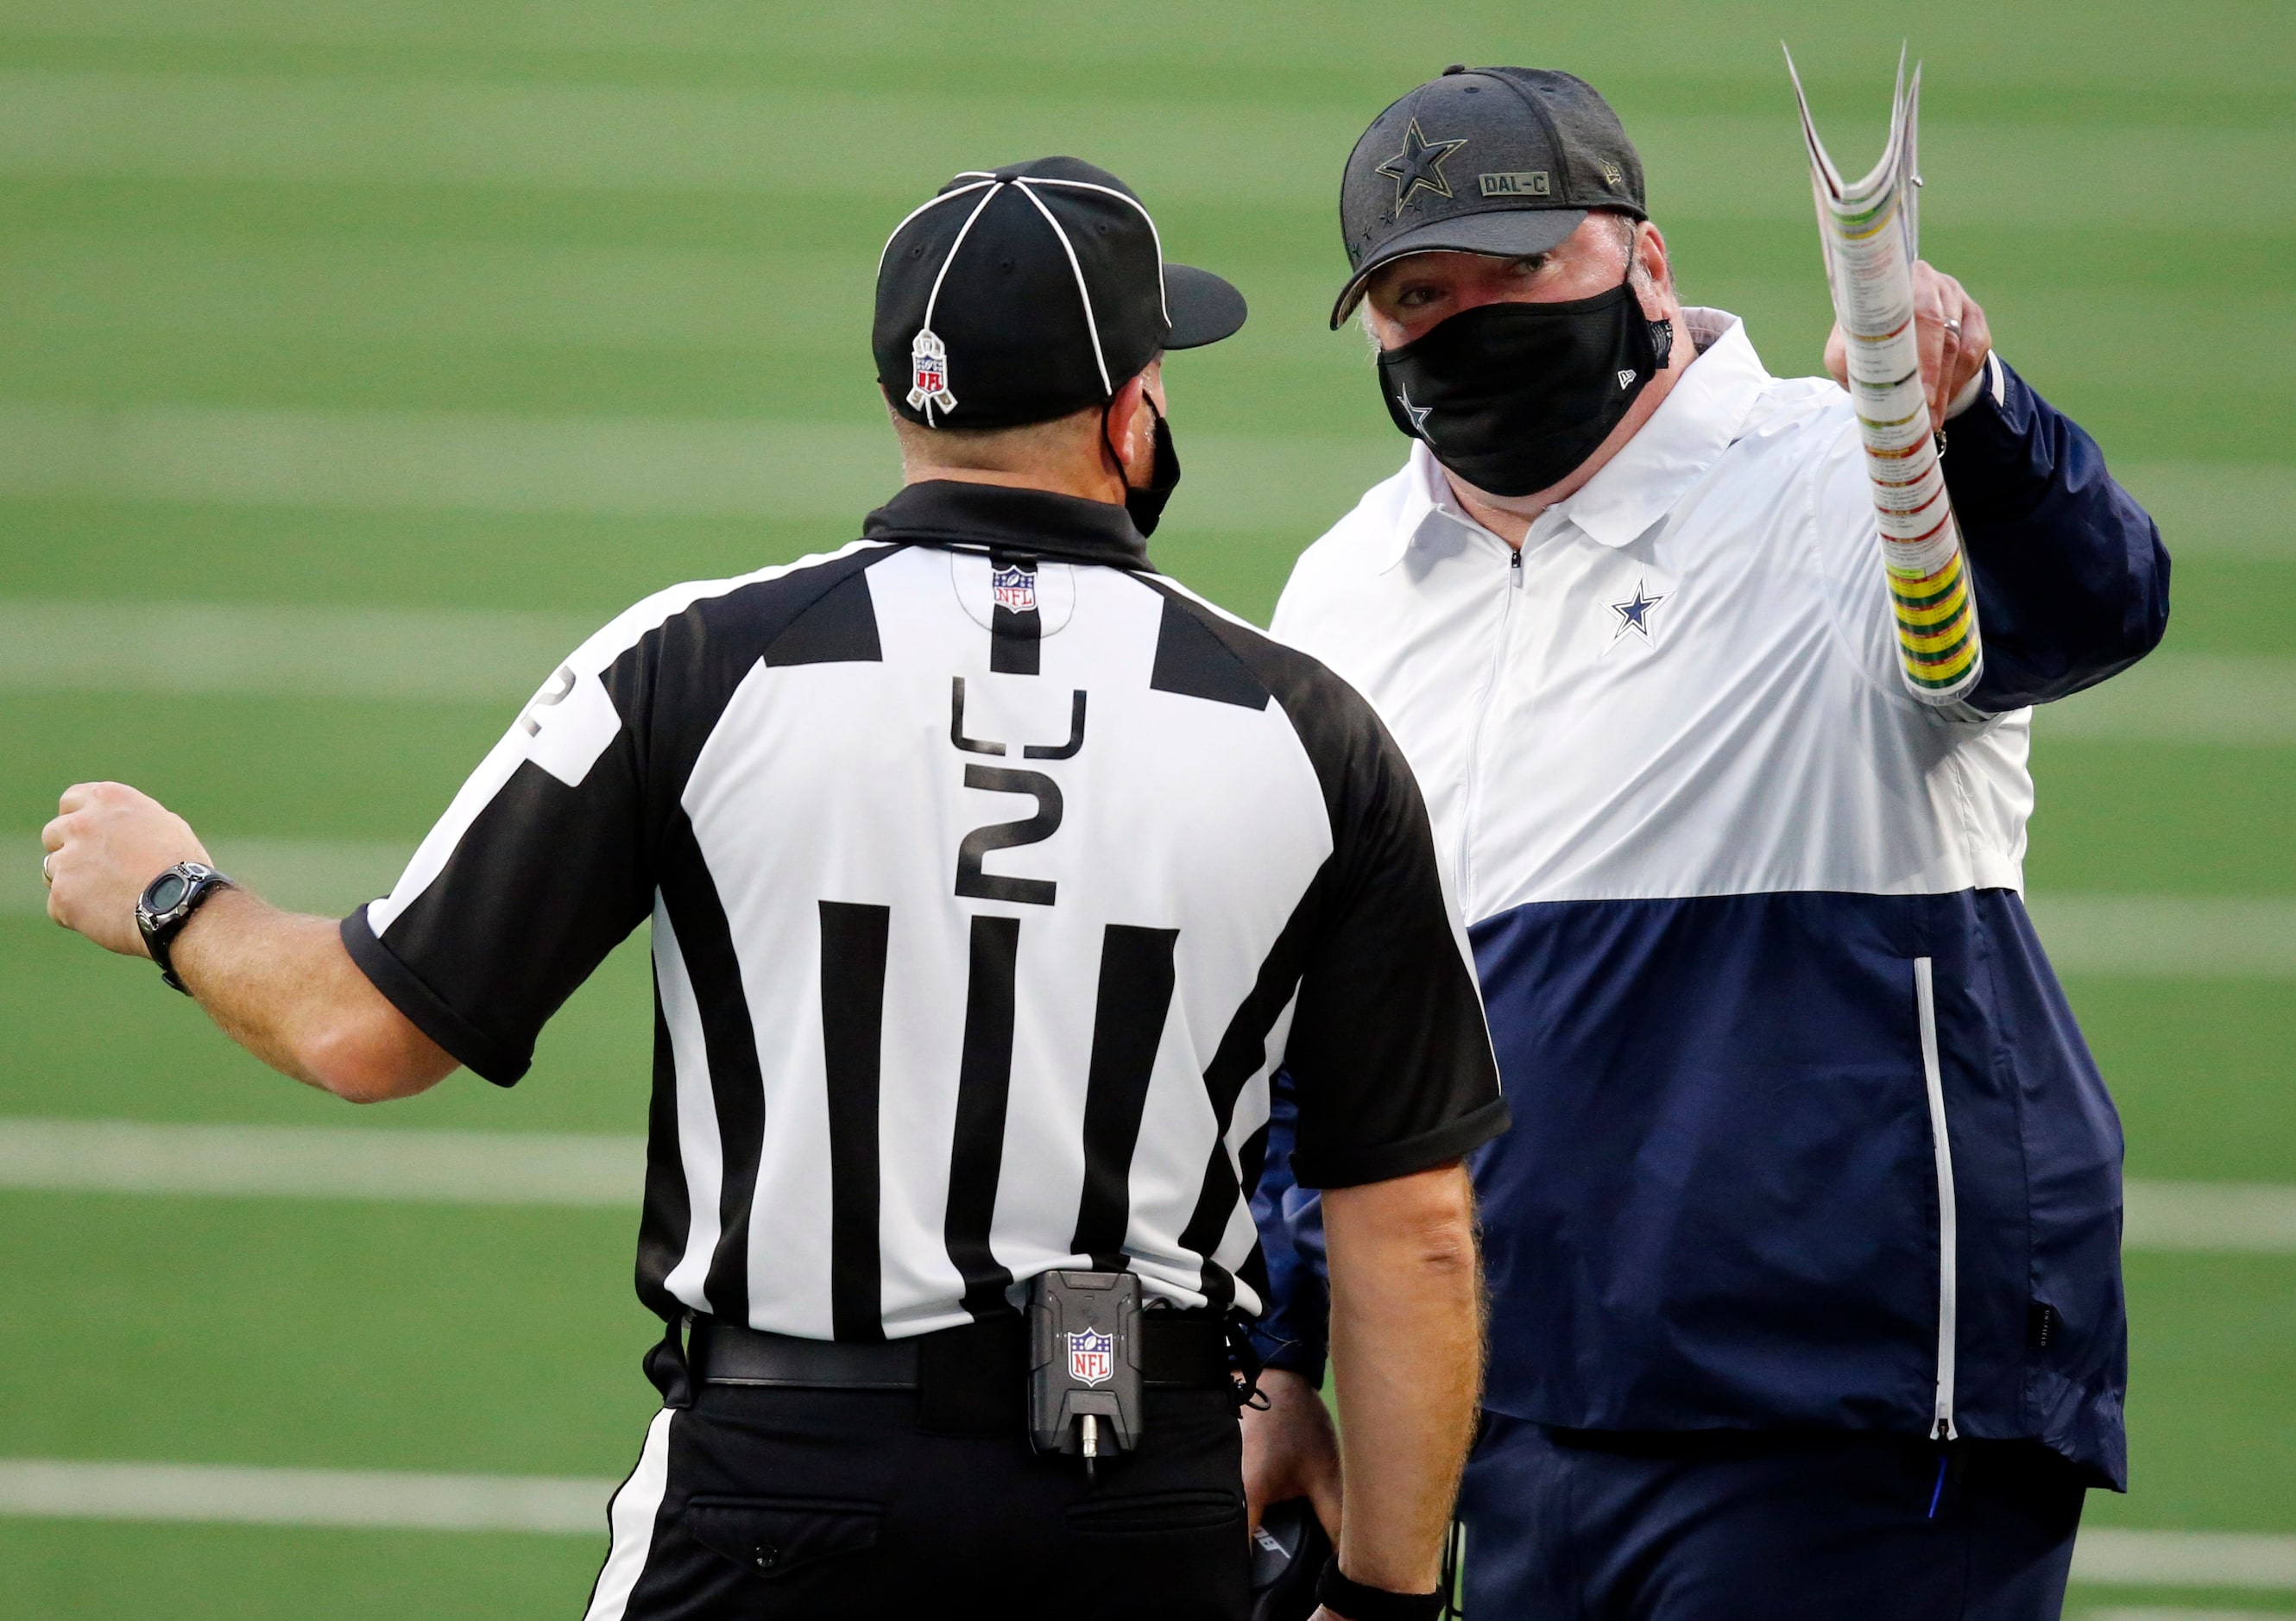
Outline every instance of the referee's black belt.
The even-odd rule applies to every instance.
[[[903,1339],[873,1342],[838,1342],[786,1336],[698,1314],[692,1321],[687,1357],[694,1379],[707,1384],[857,1390],[911,1390],[984,1384],[1021,1392],[1028,1370],[1027,1322],[1016,1314]],[[1149,1388],[1226,1389],[1230,1384],[1227,1341],[1222,1318],[1214,1313],[1151,1310],[1140,1315],[1143,1380]]]

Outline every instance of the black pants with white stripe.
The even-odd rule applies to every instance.
[[[586,1621],[768,1621],[949,1614],[1104,1621],[1246,1617],[1248,1562],[1238,1423],[1230,1396],[1218,1390],[1149,1390],[1139,1450],[1101,1463],[1094,1484],[1077,1458],[1034,1454],[1022,1431],[1017,1380],[1011,1428],[997,1434],[931,1434],[920,1426],[916,1392],[701,1386],[691,1406],[656,1416],[638,1467],[613,1500],[612,1543]]]

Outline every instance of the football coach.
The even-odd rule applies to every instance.
[[[590,1621],[952,1616],[1236,1618],[1246,1614],[1248,1542],[1237,1414],[1250,1373],[1234,1327],[1259,1308],[1265,1279],[1250,1208],[1279,1062],[1295,1079],[1290,1175],[1326,1191],[1336,1380],[1352,1459],[1342,1542],[1318,1591],[1353,1621],[1432,1612],[1442,1542],[1477,1404],[1480,1304],[1465,1156],[1506,1126],[1466,944],[1444,889],[1428,815],[1404,757],[1365,702],[1332,675],[1156,575],[1144,543],[1177,476],[1160,357],[1233,333],[1245,305],[1219,277],[1166,262],[1148,211],[1114,176],[1067,158],[960,175],[898,224],[880,259],[873,342],[906,482],[840,553],[654,594],[601,629],[552,676],[458,794],[391,893],[340,921],[283,914],[217,873],[186,823],[122,784],[75,786],[45,833],[53,917],[118,953],[149,955],[234,1037],[286,1074],[358,1101],[419,1093],[460,1066],[507,1087],[526,1071],[537,1030],[616,944],[651,919],[657,1039],[637,1290],[668,1328],[646,1365],[665,1403],[618,1495]]]
[[[1470,1615],[1766,1621],[1789,1617],[2025,1621],[2058,1613],[2085,1489],[2124,1485],[2125,1323],[2119,1261],[2120,1135],[2113,1109],[2021,901],[2030,708],[2105,680],[2152,650],[2166,627],[2169,563],[2151,520],[2108,474],[2097,446],[2003,361],[1976,300],[1927,265],[1915,271],[1922,369],[1973,577],[1986,664],[1966,707],[1941,713],[1904,692],[1869,484],[1849,397],[1831,381],[1771,377],[1735,316],[1682,302],[1635,148],[1593,87],[1554,70],[1453,68],[1382,111],[1348,160],[1340,204],[1349,273],[1332,323],[1359,312],[1408,461],[1299,560],[1274,626],[1373,700],[1417,770],[1466,915],[1516,1126],[1476,1161],[1493,1309],[1486,1418],[1463,1492]],[[1308,1384],[1319,1366],[1314,1200],[1284,1178],[1281,1111],[1259,1200],[1276,1272],[1272,1411],[1247,1418],[1255,1499],[1332,1494],[1328,1432]]]

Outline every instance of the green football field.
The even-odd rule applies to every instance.
[[[2005,356],[2098,437],[2177,555],[2174,626],[2155,661],[2036,724],[2035,909],[2125,1116],[2131,1179],[2132,1493],[2095,1497],[2072,1611],[2129,1621],[2296,1611],[2296,24],[2281,4],[769,4],[758,0],[0,0],[0,1617],[573,1617],[603,1549],[603,1524],[562,1508],[631,1463],[653,1400],[636,1364],[655,1328],[628,1289],[636,1213],[614,1167],[644,1120],[651,1027],[644,939],[632,940],[563,1012],[515,1092],[459,1076],[418,1101],[360,1113],[260,1069],[139,965],[106,957],[41,918],[35,833],[70,781],[126,779],[185,813],[227,865],[289,903],[339,912],[378,893],[527,695],[585,632],[652,588],[841,545],[896,480],[866,348],[874,256],[893,223],[955,169],[1070,151],[1122,173],[1155,209],[1168,254],[1229,274],[1254,307],[1240,338],[1168,368],[1185,480],[1155,545],[1168,572],[1263,620],[1297,552],[1400,459],[1357,335],[1324,330],[1337,279],[1336,178],[1354,135],[1387,101],[1455,60],[1569,67],[1606,91],[1639,143],[1686,296],[1740,313],[1775,373],[1815,371],[1828,316],[1781,37],[1794,47],[1834,154],[1858,168],[1877,151],[1898,40],[1926,59],[1924,250],[1985,304]],[[560,1180],[430,1175],[473,1137]],[[501,1502],[500,1477],[537,1477],[526,1518],[482,1507],[410,1526],[408,1501]]]

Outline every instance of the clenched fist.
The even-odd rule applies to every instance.
[[[207,852],[186,822],[149,797],[127,784],[108,782],[76,784],[61,796],[59,815],[43,829],[44,873],[49,882],[47,913],[54,921],[113,952],[130,956],[148,956],[135,915],[135,901],[152,879],[178,861],[210,862]]]

